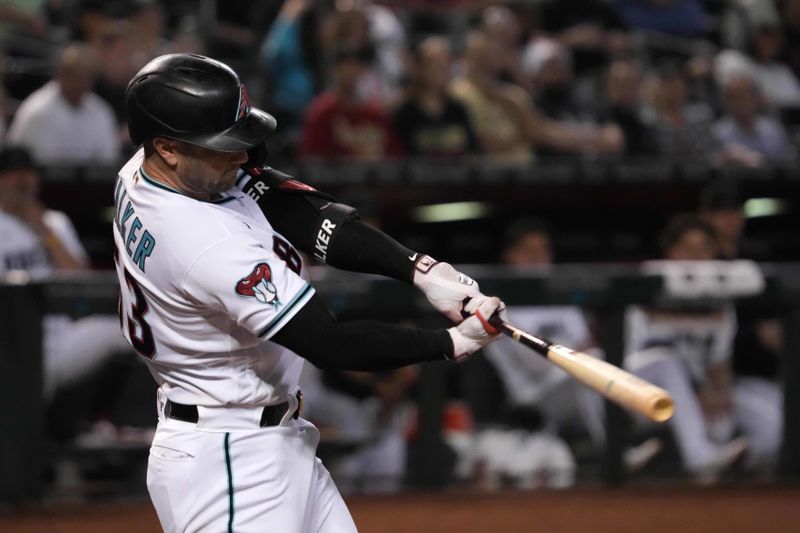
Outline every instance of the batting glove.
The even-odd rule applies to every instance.
[[[478,283],[468,276],[458,271],[449,263],[438,262],[429,256],[423,255],[415,264],[413,278],[414,285],[419,288],[434,307],[454,323],[458,323],[463,320],[462,313],[465,309],[465,300],[472,298],[483,297],[479,289]]]
[[[489,323],[489,319],[496,313],[503,313],[506,305],[497,297],[483,297],[473,298],[467,305],[465,310],[471,314],[457,326],[448,329],[454,348],[453,359],[459,362],[464,361],[468,356],[499,337],[499,331]]]

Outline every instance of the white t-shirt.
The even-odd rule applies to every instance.
[[[19,107],[8,131],[7,142],[29,147],[38,163],[49,164],[65,163],[78,164],[93,162],[115,163],[120,155],[120,146],[116,119],[110,106],[98,96],[92,93],[85,94],[79,107],[74,107],[63,98],[57,82],[52,80],[26,98]]]
[[[0,275],[12,270],[19,270],[27,272],[31,277],[38,278],[50,275],[54,270],[51,260],[40,239],[29,226],[16,217],[0,210]],[[44,214],[44,223],[59,240],[69,253],[80,259],[87,260],[87,255],[70,220],[63,212],[48,210]]]
[[[120,280],[123,334],[146,361],[165,396],[175,402],[208,406],[231,405],[260,405],[278,401],[295,390],[304,361],[296,354],[267,340],[282,328],[315,293],[302,270],[302,260],[292,246],[272,228],[254,200],[235,187],[216,202],[203,202],[188,197],[148,177],[142,169],[143,153],[142,149],[121,169],[115,189],[116,214],[114,228],[118,275]]]
[[[716,309],[700,312],[658,310],[632,306],[627,310],[625,319],[626,347],[625,367],[631,370],[635,370],[644,366],[666,353],[671,353],[681,357],[689,369],[694,379],[700,382],[705,381],[706,369],[711,365],[729,360],[732,353],[732,346],[736,331],[736,317],[732,306],[726,305]],[[663,348],[654,351],[648,348]]]

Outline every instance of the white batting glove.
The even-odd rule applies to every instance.
[[[461,312],[465,310],[464,305],[465,299],[483,297],[479,289],[478,283],[468,276],[458,271],[449,263],[438,262],[429,256],[423,255],[415,264],[413,278],[414,285],[419,288],[434,307],[454,323],[460,323],[464,318]]]
[[[472,300],[468,303],[465,310],[471,315],[458,325],[447,330],[451,337],[454,348],[453,358],[458,362],[464,361],[468,356],[499,337],[499,331],[487,321],[495,312],[504,313],[505,305],[498,297],[480,297]]]

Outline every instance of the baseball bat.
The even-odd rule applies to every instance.
[[[672,398],[668,392],[618,367],[584,353],[575,351],[563,346],[551,343],[535,336],[503,320],[496,313],[488,321],[504,334],[530,348],[564,370],[573,377],[605,397],[623,407],[640,413],[657,422],[665,422],[673,415],[675,408]]]

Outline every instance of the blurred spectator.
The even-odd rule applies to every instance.
[[[294,132],[302,118],[305,110],[315,96],[314,66],[307,61],[307,44],[303,39],[303,29],[307,20],[313,21],[312,0],[287,0],[283,5],[277,18],[270,27],[260,52],[262,64],[269,77],[269,83],[271,90],[271,103],[270,112],[275,116],[282,131],[290,136],[295,136]]]
[[[606,73],[603,84],[605,95],[604,107],[600,109],[599,116],[601,120],[616,124],[622,132],[624,140],[625,155],[632,156],[652,155],[658,152],[658,147],[652,130],[645,122],[642,117],[641,93],[642,89],[642,71],[641,64],[635,60],[621,60],[616,60],[610,64]]]
[[[720,27],[720,39],[722,47],[738,50],[744,50],[750,45],[754,29],[764,26],[774,25],[780,18],[775,0],[760,1],[756,0],[728,0],[725,5],[721,14]]]
[[[4,84],[0,82],[0,146],[2,146],[6,133],[8,120],[11,116],[11,112],[9,108],[9,103]],[[6,61],[5,50],[0,46],[0,80],[4,79]]]
[[[711,19],[706,11],[702,1],[698,0],[614,0],[613,4],[621,17],[630,27],[687,37],[701,37],[711,29]]]
[[[737,329],[733,353],[734,389],[734,399],[736,410],[746,413],[737,419],[740,424],[750,424],[755,426],[745,432],[753,439],[757,440],[753,448],[757,453],[751,455],[751,467],[765,474],[773,468],[783,424],[782,403],[783,394],[779,382],[780,360],[784,351],[784,330],[780,317],[781,310],[776,303],[755,303],[743,301],[736,304]],[[744,239],[745,216],[742,199],[735,184],[720,182],[711,185],[702,191],[700,199],[699,216],[715,228],[720,238],[722,259],[735,259],[748,256],[756,244]]]
[[[498,67],[498,77],[503,81],[513,83],[522,87],[527,87],[526,79],[522,69],[520,54],[520,47],[521,29],[517,16],[509,7],[502,5],[493,5],[483,10],[481,18],[481,27],[489,39],[494,43],[497,48],[496,60],[500,63]]]
[[[40,177],[29,151],[21,147],[7,146],[0,151],[0,276],[13,271],[21,271],[35,279],[41,279],[59,271],[73,271],[87,269],[89,265],[87,255],[70,220],[64,213],[47,209],[38,198]],[[116,353],[130,350],[120,332],[117,316],[94,316],[73,320],[65,315],[47,315],[43,322],[44,332],[43,348],[44,358],[44,394],[50,400],[56,389],[67,386],[87,376]]]
[[[137,60],[142,66],[150,59],[169,51],[168,42],[165,36],[166,24],[164,9],[161,3],[157,0],[133,0],[130,4],[130,9],[126,18],[132,27],[131,36],[133,40],[133,46],[139,56]]]
[[[724,146],[734,145],[753,152],[761,161],[776,162],[786,159],[790,154],[790,145],[788,136],[781,123],[773,118],[761,114],[761,101],[759,89],[756,80],[747,75],[731,76],[725,82],[722,88],[727,114],[715,124],[714,131],[717,141]]]
[[[3,0],[0,4],[0,40],[4,41],[11,31],[15,29],[20,33],[41,37],[45,35],[48,26],[44,10],[45,4],[45,0],[31,0],[24,2]]]
[[[610,2],[606,0],[545,0],[540,3],[540,18],[543,31],[548,35],[555,38],[571,50],[574,60],[574,68],[578,77],[599,72],[607,63],[609,58],[629,50],[631,45],[626,26]]]
[[[116,14],[112,13],[112,7],[116,4],[100,0],[81,0],[74,5],[74,14],[72,18],[71,36],[73,40],[80,42],[86,43],[96,48],[102,47],[103,36],[115,23],[115,18]]]
[[[382,373],[372,373],[341,371],[323,371],[305,364],[300,383],[304,392],[304,416],[313,421],[320,429],[323,441],[350,450],[326,462],[339,488],[344,492],[361,491],[371,493],[396,491],[401,488],[405,476],[407,447],[406,434],[412,415],[412,406],[408,400],[409,389],[416,382],[417,372],[415,366]]]
[[[780,2],[780,18],[784,31],[784,41],[786,45],[786,49],[785,54],[788,65],[796,78],[800,78],[800,0],[784,0]]]
[[[572,60],[568,49],[557,41],[545,38],[541,38],[530,42],[524,51],[523,64],[524,72],[528,78],[535,106],[546,117],[565,127],[572,127],[576,132],[586,127],[586,134],[591,135],[596,131],[614,135],[622,143],[621,133],[616,125],[610,124],[598,131],[596,127],[596,111],[583,105],[578,94],[579,88],[573,75]],[[565,150],[563,146],[553,147],[541,144],[537,148],[537,153],[542,156],[557,155],[564,152],[577,151],[571,147]],[[617,152],[616,147],[608,152]],[[592,105],[596,97],[592,94]],[[578,147],[578,151],[582,151],[585,147]]]
[[[366,0],[364,8],[368,17],[370,35],[372,43],[375,48],[376,68],[388,85],[395,90],[400,86],[406,74],[405,67],[408,61],[408,41],[405,28],[396,14],[390,9],[371,0]]]
[[[565,152],[602,153],[616,153],[622,148],[622,136],[617,127],[601,128],[590,125],[578,125],[551,120],[544,117],[531,105],[529,95],[523,88],[513,84],[497,81],[496,46],[481,31],[473,31],[468,35],[465,53],[466,72],[464,77],[453,81],[452,94],[465,104],[484,153],[499,161],[523,163],[532,161],[532,145],[539,145]]]
[[[530,42],[525,49],[523,59],[523,68],[529,82],[526,86],[530,86],[536,106],[546,116],[553,119],[577,122],[591,119],[587,111],[579,105],[574,90],[576,86],[572,69],[572,60],[568,49],[554,40],[542,38]]]
[[[3,215],[4,243],[2,266],[3,270],[24,270],[35,276],[43,276],[55,270],[78,270],[88,267],[87,256],[81,245],[74,228],[64,213],[47,210],[38,199],[40,177],[29,151],[25,148],[8,145],[0,153],[0,185],[0,207]]]
[[[508,402],[513,406],[535,407],[543,413],[546,421],[556,429],[572,428],[589,436],[596,451],[604,449],[605,440],[603,399],[596,393],[572,379],[562,370],[539,357],[532,357],[529,349],[510,339],[501,339],[485,348],[486,357],[492,362],[504,384]],[[559,344],[583,351],[591,351],[597,347],[581,309],[574,306],[510,306],[507,311],[509,321],[525,330]],[[540,222],[524,220],[513,225],[508,229],[502,254],[504,264],[522,269],[547,268],[553,264],[553,253],[549,232]]]
[[[683,73],[677,65],[670,63],[662,66],[649,81],[651,113],[650,121],[660,153],[671,157],[692,158],[708,157],[714,154],[718,147],[712,132],[712,114],[710,108],[702,103],[693,104],[688,102],[686,80]]]
[[[387,110],[379,101],[362,101],[357,92],[359,80],[369,60],[369,50],[345,48],[335,50],[331,72],[331,88],[315,99],[308,110],[302,130],[300,142],[300,152],[302,156],[311,157],[377,159],[400,156],[402,152],[401,144],[393,128]]]
[[[336,2],[336,9],[322,22],[322,36],[323,50],[334,50],[341,47],[364,50],[365,67],[363,77],[359,80],[358,93],[363,98],[380,100],[386,103],[394,102],[398,96],[398,89],[404,74],[404,67],[407,62],[407,48],[405,30],[391,10],[385,7],[367,1],[345,2]]]
[[[95,50],[99,64],[103,66],[98,71],[98,77],[93,91],[110,105],[115,115],[118,128],[118,136],[121,146],[127,146],[129,142],[125,109],[125,92],[129,81],[142,65],[136,64],[136,56],[130,36],[132,29],[128,23],[122,20],[118,20],[99,36],[99,43]]]
[[[465,76],[454,81],[452,85],[452,94],[464,104],[470,116],[483,152],[493,158],[510,162],[527,162],[532,160],[532,148],[529,130],[534,119],[531,114],[527,93],[519,86],[497,80],[498,69],[496,45],[482,32],[474,31],[468,34],[464,56],[466,69]]]
[[[408,155],[428,157],[455,157],[479,153],[479,146],[468,115],[463,105],[448,94],[448,87],[451,77],[451,59],[449,45],[444,37],[429,37],[419,44],[410,70],[409,97],[399,106],[394,115],[394,124]]]
[[[736,418],[743,412],[735,404],[731,365],[732,344],[736,330],[735,316],[731,305],[711,305],[701,308],[696,305],[689,309],[672,304],[649,308],[631,307],[626,314],[626,349],[625,366],[633,372],[670,392],[675,403],[675,414],[668,424],[674,436],[684,467],[700,484],[717,482],[721,474],[750,447],[751,456],[761,454],[757,447],[764,439],[759,436],[753,441],[743,438],[733,439]],[[715,259],[719,253],[716,234],[712,227],[693,215],[678,215],[670,221],[661,237],[664,259],[680,261],[705,261]],[[739,425],[750,436],[749,430],[756,424],[743,423]]]
[[[784,39],[780,24],[780,19],[776,16],[758,22],[752,29],[752,34],[749,41],[748,54],[755,64],[755,77],[759,80],[763,92],[769,103],[779,108],[790,107],[800,107],[800,84],[797,77],[783,61]]]
[[[19,107],[9,130],[8,141],[28,147],[33,153],[37,161],[43,164],[65,163],[69,164],[112,163],[119,157],[120,144],[116,121],[111,107],[91,91],[96,79],[97,59],[93,50],[85,44],[70,44],[61,51],[54,79],[30,95]]]
[[[768,106],[780,109],[800,107],[800,83],[797,76],[783,60],[786,46],[778,12],[770,2],[741,2],[745,7],[745,21],[742,26],[741,46],[739,50],[724,50],[718,55],[715,66],[718,85],[723,85],[731,77],[737,75],[749,75],[758,81]]]
[[[593,452],[599,455],[605,448],[604,399],[594,391],[572,378],[565,372],[542,358],[532,356],[529,349],[509,339],[500,339],[483,350],[502,380],[509,409],[502,424],[511,428],[510,440],[522,443],[524,433],[529,441],[531,457],[524,459],[506,458],[497,460],[522,468],[537,466],[536,478],[542,486],[568,486],[574,481],[576,465],[571,452],[556,435],[588,436]],[[601,357],[603,352],[598,348],[582,309],[575,306],[532,306],[510,306],[507,311],[509,321],[541,338]],[[507,228],[502,255],[503,263],[523,272],[534,272],[548,269],[553,263],[553,252],[549,232],[541,222],[524,219]],[[624,464],[629,473],[641,469],[661,448],[660,440],[653,438],[628,448],[624,451]],[[478,436],[478,451],[492,446],[505,446],[503,432],[489,431],[489,443],[485,434]],[[538,428],[532,424],[536,412],[541,420]],[[528,479],[522,487],[535,483]],[[490,464],[494,460],[484,457]]]
[[[727,181],[719,181],[711,184],[702,191],[699,200],[698,214],[702,220],[712,226],[715,232],[719,249],[719,259],[735,259],[748,256],[750,245],[742,236],[746,221],[743,202],[737,184]]]
[[[261,9],[258,5],[275,7],[279,2],[259,2],[255,0],[239,0],[235,2],[216,0],[206,2],[198,2],[198,8],[201,12],[206,24],[203,31],[209,54],[214,57],[238,58],[247,57],[258,45],[258,38],[264,26],[254,27],[259,23],[263,23]]]

